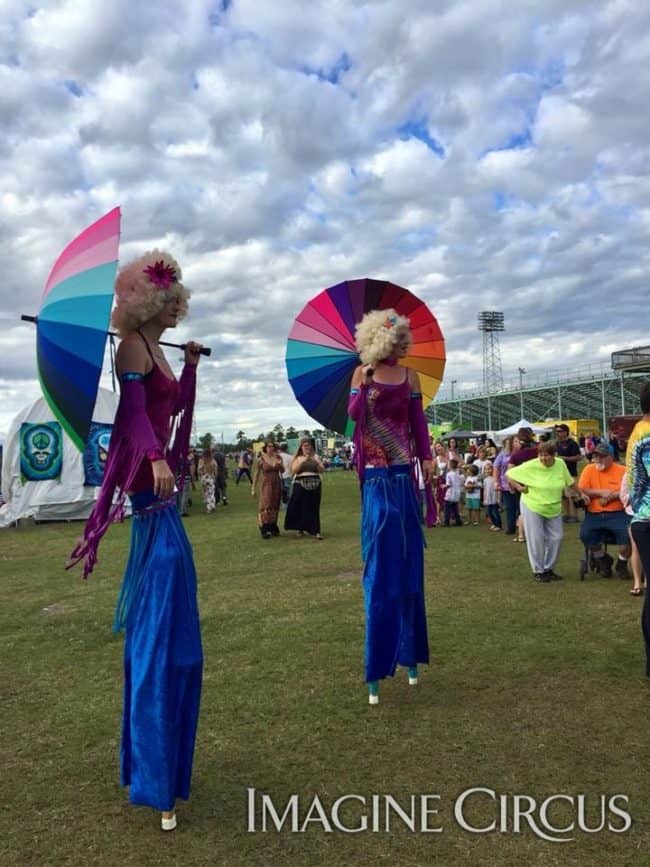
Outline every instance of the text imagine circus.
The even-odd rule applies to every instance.
[[[551,794],[540,800],[528,794],[500,794],[486,787],[472,787],[461,792],[451,804],[451,817],[458,828],[470,834],[517,834],[531,832],[540,839],[559,843],[573,840],[575,834],[624,833],[631,829],[632,819],[628,809],[629,799],[626,795]],[[248,833],[271,832],[305,833],[316,830],[327,833],[340,832],[348,834],[369,833],[390,833],[397,827],[404,827],[414,833],[436,834],[445,832],[445,805],[440,794],[420,794],[398,799],[390,795],[343,794],[327,805],[317,794],[308,799],[293,793],[282,805],[276,805],[270,795],[247,788],[247,829]],[[490,817],[481,824],[470,817],[479,808]],[[565,819],[561,822],[556,816],[560,808]]]

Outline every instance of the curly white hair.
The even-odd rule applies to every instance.
[[[182,272],[176,260],[167,252],[154,249],[125,265],[118,273],[115,285],[115,293],[116,305],[113,310],[111,321],[122,337],[135,330],[156,315],[172,297],[178,297],[180,304],[179,319],[183,318],[187,312],[190,293],[181,282]],[[162,269],[167,277],[156,285],[147,272],[157,266]]]
[[[355,341],[362,363],[374,365],[385,360],[391,355],[397,344],[403,341],[405,337],[410,341],[411,337],[410,326],[410,320],[406,317],[400,316],[393,308],[381,310],[376,310],[366,313],[356,327],[355,334]]]

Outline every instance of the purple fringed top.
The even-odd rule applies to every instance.
[[[169,379],[155,363],[149,374],[125,373],[121,378],[121,393],[110,442],[103,481],[96,504],[86,524],[82,539],[72,552],[68,568],[83,559],[85,579],[91,572],[97,560],[97,548],[110,523],[122,518],[126,494],[154,489],[151,462],[164,457],[167,461],[172,472],[176,473],[183,467],[188,453],[196,386],[196,366],[186,364],[179,381]],[[180,472],[181,484],[184,474]]]

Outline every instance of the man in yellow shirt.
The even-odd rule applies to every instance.
[[[626,471],[622,465],[615,463],[607,445],[603,443],[596,446],[592,454],[592,462],[583,469],[578,482],[579,491],[589,498],[585,519],[581,527],[580,538],[584,545],[589,547],[599,573],[604,577],[611,577],[612,573],[613,558],[602,550],[602,543],[613,538],[620,547],[615,571],[618,576],[624,579],[628,577],[627,560],[631,553],[628,534],[630,518],[626,513],[620,497],[621,483]]]

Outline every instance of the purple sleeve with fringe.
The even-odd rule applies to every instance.
[[[174,410],[175,432],[172,446],[168,452],[167,458],[170,468],[178,477],[178,486],[181,491],[184,486],[185,474],[191,434],[196,388],[196,365],[186,364],[179,381],[179,394]]]
[[[146,411],[146,394],[144,380],[141,374],[127,374],[121,378],[121,396],[113,427],[104,477],[97,501],[85,526],[83,537],[72,552],[67,568],[71,567],[81,560],[84,561],[84,579],[91,573],[97,561],[97,550],[101,539],[112,522],[123,518],[123,509],[127,492],[131,489],[143,459],[154,461],[166,458]],[[172,472],[184,464],[188,452],[195,392],[196,366],[186,365],[179,383],[179,393],[174,409],[175,435],[173,445],[166,456]]]

